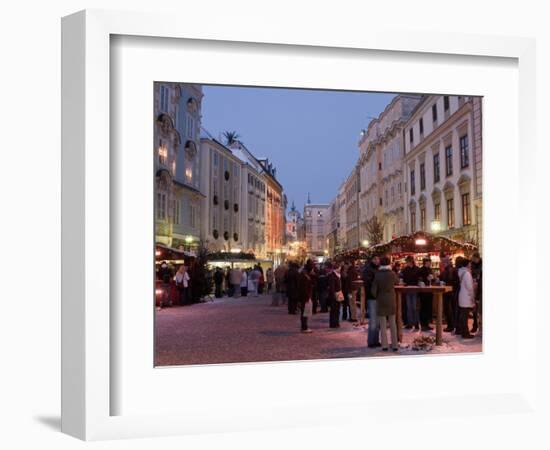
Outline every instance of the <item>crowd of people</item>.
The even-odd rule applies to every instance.
[[[274,278],[274,271],[269,267],[265,272],[261,265],[258,264],[251,267],[241,269],[237,267],[228,267],[224,269],[217,267],[214,272],[213,276],[215,289],[214,294],[217,299],[226,295],[230,297],[250,296],[257,296],[264,293],[268,294],[273,290]]]
[[[453,333],[465,339],[472,339],[477,332],[481,332],[482,304],[482,258],[475,252],[470,260],[460,255],[453,260],[448,255],[440,254],[438,270],[434,271],[430,257],[424,258],[418,267],[413,256],[408,256],[403,267],[399,261],[392,264],[388,256],[374,256],[358,266],[355,262],[334,262],[314,263],[310,258],[302,266],[293,261],[265,270],[259,264],[243,269],[235,267],[215,268],[212,275],[215,297],[258,296],[262,294],[273,294],[273,305],[287,305],[289,315],[300,315],[300,328],[303,333],[311,333],[309,317],[319,313],[329,313],[329,328],[340,328],[340,320],[367,325],[367,345],[371,348],[381,347],[384,352],[389,350],[387,331],[389,327],[392,351],[398,351],[395,285],[416,286],[444,285],[453,286],[452,292],[444,293],[445,332]],[[402,295],[402,321],[406,330],[432,331],[433,313],[433,293],[410,293]],[[164,286],[175,285],[182,305],[188,303],[190,278],[187,268],[182,264],[174,275],[163,263],[158,271],[160,279]],[[469,326],[469,318],[473,318],[471,330]],[[357,288],[363,286],[364,290]]]
[[[453,287],[452,292],[444,293],[445,332],[453,333],[465,339],[471,339],[481,329],[482,305],[482,259],[476,252],[470,260],[459,255],[453,262],[449,256],[441,254],[438,270],[434,271],[430,257],[424,258],[421,266],[417,266],[414,257],[408,256],[403,267],[399,261],[392,264],[388,256],[374,256],[361,265],[357,265],[353,262],[326,262],[319,265],[308,259],[301,268],[296,262],[281,265],[274,271],[275,291],[288,306],[288,314],[300,314],[301,332],[310,334],[309,318],[316,313],[329,313],[329,328],[338,328],[342,320],[367,324],[367,345],[371,348],[381,347],[384,352],[389,350],[387,331],[390,331],[392,351],[398,351],[396,296],[395,285],[415,286],[448,285]],[[408,293],[402,297],[402,319],[406,329],[429,331],[433,329],[433,293]],[[359,289],[355,281],[359,281],[365,289]],[[473,318],[471,330],[469,324],[469,318]],[[361,292],[365,292],[365,298],[361,299]]]

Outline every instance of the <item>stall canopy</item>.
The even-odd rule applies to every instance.
[[[190,259],[195,257],[195,255],[189,252],[169,247],[163,244],[156,244],[156,262],[167,261],[178,261]]]
[[[367,256],[390,254],[434,253],[454,254],[461,251],[467,254],[473,253],[477,250],[476,246],[470,243],[459,242],[443,236],[418,231],[409,235],[400,236],[387,243],[373,245],[367,249]]]

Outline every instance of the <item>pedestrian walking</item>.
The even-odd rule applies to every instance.
[[[388,351],[388,344],[387,331],[388,323],[390,328],[392,351],[398,351],[398,341],[396,321],[396,301],[395,286],[399,281],[398,277],[392,270],[389,258],[385,256],[380,259],[380,268],[376,271],[372,285],[372,295],[376,300],[377,306],[376,311],[380,326],[381,343],[383,351]]]
[[[328,273],[325,264],[320,269],[316,282],[316,287],[318,294],[319,301],[320,307],[320,312],[324,313],[328,312]]]
[[[407,317],[407,323],[405,328],[419,330],[420,328],[419,324],[418,299],[417,293],[412,292],[410,293],[406,293]],[[412,256],[408,256],[406,259],[406,265],[402,272],[402,278],[405,285],[410,286],[418,286],[419,276],[418,269]]]
[[[300,273],[298,279],[298,306],[300,310],[301,333],[311,333],[312,331],[308,325],[308,319],[313,315],[313,300],[312,300],[314,281],[313,283],[312,273],[314,269],[313,262],[309,259]]]
[[[329,319],[329,328],[340,328],[339,320],[340,310],[340,305],[344,298],[342,291],[341,276],[341,269],[338,263],[336,263],[329,267],[332,269],[328,277],[328,299],[330,308]]]
[[[277,306],[280,299],[282,305],[287,302],[285,279],[286,281],[286,273],[288,270],[287,264],[280,264],[274,272],[275,285],[277,300]]]
[[[370,261],[366,265],[363,272],[363,281],[366,298],[366,304],[368,319],[368,336],[367,340],[369,349],[370,348],[380,347],[379,328],[379,323],[377,311],[377,303],[372,294],[372,284],[375,278],[375,276],[380,264],[380,258],[377,256],[373,256]]]
[[[349,310],[349,321],[353,323],[357,322],[357,301],[356,296],[358,291],[354,283],[358,278],[358,273],[354,263],[352,262],[348,268],[349,298],[348,304]]]
[[[254,297],[257,297],[259,292],[259,287],[261,275],[261,273],[257,266],[255,266],[251,271],[249,274],[251,293]]]
[[[461,262],[461,266],[458,270],[458,275],[460,282],[460,288],[458,300],[459,308],[459,327],[461,335],[464,339],[470,339],[474,337],[469,331],[468,320],[470,314],[475,305],[475,297],[473,277],[470,271],[470,261],[464,258]]]
[[[171,280],[172,270],[164,260],[159,267],[158,276],[161,282],[162,290],[160,301],[160,307],[172,306],[171,291],[171,286],[170,282]]]
[[[349,299],[351,288],[351,284],[349,283],[348,270],[348,263],[343,263],[341,270],[341,276],[342,292],[344,296],[344,299],[342,303],[342,311],[341,318],[343,321],[348,319],[349,303]]]

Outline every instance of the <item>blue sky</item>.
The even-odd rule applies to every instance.
[[[241,136],[241,141],[258,157],[268,157],[277,169],[277,179],[283,185],[290,206],[293,200],[301,211],[310,191],[313,203],[328,203],[333,199],[339,186],[349,174],[358,157],[358,140],[361,129],[366,128],[370,120],[369,116],[376,117],[393,98],[395,94],[364,93],[333,91],[213,86],[203,86],[202,126],[216,138],[226,130],[235,131]]]

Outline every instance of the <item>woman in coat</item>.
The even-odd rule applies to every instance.
[[[308,318],[312,315],[313,309],[312,301],[313,293],[313,285],[314,285],[312,276],[313,270],[313,261],[308,260],[299,275],[298,280],[298,293],[297,297],[298,307],[300,309],[301,327],[301,332],[306,333],[311,333],[312,331],[308,325]]]
[[[469,331],[468,320],[469,315],[475,305],[475,298],[473,277],[470,271],[470,261],[465,258],[461,261],[461,266],[458,270],[458,275],[460,286],[458,297],[459,317],[459,329],[461,334],[464,339],[470,339],[474,337]]]
[[[376,273],[372,284],[371,293],[376,300],[377,306],[376,310],[380,326],[381,342],[383,351],[388,351],[387,325],[389,320],[392,348],[393,352],[398,351],[398,342],[396,322],[396,302],[395,285],[399,283],[398,277],[392,269],[389,258],[385,256],[380,259],[380,267]]]

